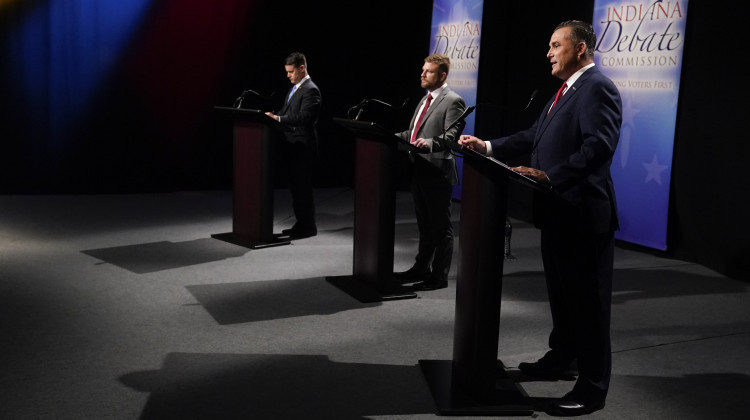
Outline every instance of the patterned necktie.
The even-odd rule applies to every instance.
[[[297,85],[294,85],[294,86],[291,91],[287,99],[287,104],[296,90],[297,89]]]
[[[553,107],[554,108],[556,104],[563,94],[563,93],[567,87],[567,83],[565,81],[558,91],[555,97],[554,101],[552,105],[548,111],[548,115],[551,111]]]
[[[417,138],[417,133],[422,123],[425,116],[427,110],[430,105],[432,98],[431,94],[428,94],[424,106],[414,127],[412,134],[411,143],[413,143]]]

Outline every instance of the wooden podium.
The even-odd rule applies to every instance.
[[[419,360],[420,365],[441,415],[530,415],[534,412],[523,389],[508,376],[498,354],[502,282],[505,241],[504,235],[507,212],[507,188],[509,179],[514,179],[531,188],[550,193],[550,191],[532,179],[516,173],[503,163],[452,142],[445,142],[447,146],[464,157],[459,243],[460,258],[456,294],[453,361]]]
[[[261,110],[224,107],[217,106],[213,108],[222,115],[230,118],[233,123],[233,217],[232,232],[210,235],[214,238],[253,249],[289,244],[291,241],[279,239],[278,235],[273,235],[273,208],[274,204],[272,170],[270,164],[272,160],[273,136],[277,130],[284,130],[279,122],[267,116]]]
[[[396,163],[397,153],[405,151],[419,152],[419,149],[404,141],[383,127],[372,122],[334,118],[334,121],[354,134],[356,139],[355,152],[355,183],[353,263],[353,276],[329,277],[328,281],[362,302],[376,302],[390,300],[413,298],[417,296],[410,288],[405,287],[394,280],[393,275],[395,228]]]

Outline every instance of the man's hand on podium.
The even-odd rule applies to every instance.
[[[276,120],[276,121],[280,121],[280,117],[276,115],[271,112],[265,112],[265,116],[266,115]]]
[[[458,142],[461,145],[475,151],[485,156],[487,152],[487,147],[485,141],[482,140],[474,136],[470,135],[461,135]]]
[[[428,141],[423,138],[419,138],[414,140],[411,144],[414,146],[424,150],[429,150],[431,145]]]
[[[518,166],[516,167],[512,167],[511,170],[525,176],[533,179],[542,185],[551,186],[551,183],[547,174],[543,171],[538,169],[522,166]]]

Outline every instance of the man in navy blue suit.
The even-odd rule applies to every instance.
[[[296,222],[290,229],[282,230],[282,234],[295,238],[303,238],[317,235],[312,178],[315,155],[317,148],[317,124],[322,102],[320,90],[308,75],[306,56],[300,52],[292,52],[285,60],[285,70],[288,78],[293,85],[288,92],[283,105],[277,114],[266,112],[268,116],[277,120],[288,130],[284,132],[284,140],[281,144],[281,162],[285,164]]]
[[[519,369],[526,375],[553,380],[578,377],[572,391],[550,405],[548,414],[567,416],[588,414],[604,407],[611,375],[610,319],[614,252],[614,233],[619,227],[615,194],[610,167],[618,142],[622,118],[622,103],[617,87],[594,65],[595,34],[591,25],[580,21],[565,21],[558,25],[551,36],[547,56],[550,61],[552,75],[564,81],[560,91],[550,99],[537,121],[528,129],[506,137],[485,141],[473,136],[462,135],[459,144],[502,160],[524,153],[531,153],[530,167],[520,166],[512,169],[549,187],[552,194],[534,193],[534,223],[541,231],[541,251],[553,324],[549,339],[550,350],[537,362],[519,364]]]

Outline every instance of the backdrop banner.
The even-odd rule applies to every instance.
[[[631,0],[595,0],[593,23],[597,38],[595,63],[617,85],[623,100],[623,120],[619,145],[612,165],[621,229],[615,234],[618,239],[660,250],[666,250],[669,196],[675,127],[688,1],[684,0],[672,1],[654,0],[643,2]]]
[[[479,65],[481,26],[482,22],[483,0],[434,0],[433,6],[431,31],[430,54],[438,53],[447,55],[451,61],[451,67],[447,82],[451,89],[457,92],[465,100],[467,107],[476,105],[477,87],[477,80]],[[463,134],[473,134],[475,118],[475,114],[471,113],[467,118]],[[460,199],[461,195],[461,183],[453,190],[453,198]],[[462,157],[457,159],[459,181],[462,176]]]

